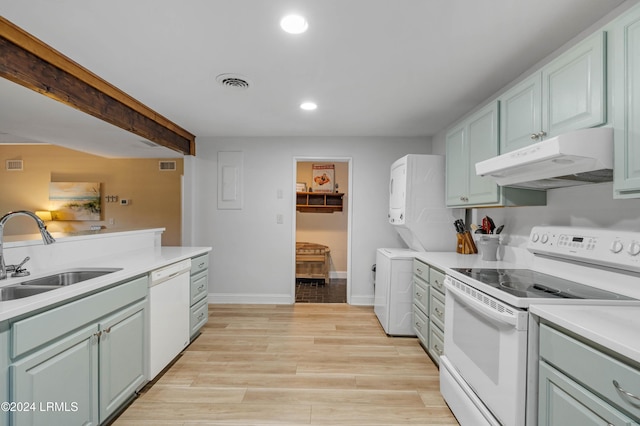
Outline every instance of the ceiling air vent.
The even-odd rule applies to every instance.
[[[177,167],[176,161],[159,161],[159,170],[162,171],[174,171],[178,168]]]
[[[23,171],[23,160],[6,160],[6,170],[9,171]]]
[[[226,73],[225,74],[221,74],[216,77],[216,81],[222,86],[231,88],[235,89],[244,90],[249,88],[249,83],[247,79],[243,75]]]

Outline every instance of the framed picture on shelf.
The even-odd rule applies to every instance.
[[[296,185],[296,192],[307,192],[307,184],[304,182],[297,182]]]
[[[332,193],[334,188],[335,180],[335,164],[313,164],[312,167],[312,186],[313,192],[328,193]]]

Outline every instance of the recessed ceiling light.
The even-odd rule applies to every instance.
[[[292,34],[300,34],[305,32],[308,28],[308,21],[302,16],[293,14],[285,16],[281,19],[280,24],[281,28],[286,32]]]
[[[303,102],[300,106],[300,108],[307,111],[311,111],[317,109],[317,104],[313,102]]]

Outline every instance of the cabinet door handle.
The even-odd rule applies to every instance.
[[[417,298],[421,298],[422,296],[423,295],[419,292],[416,292],[415,294]]]
[[[438,345],[439,344],[435,344],[434,346],[434,350],[438,353],[439,356],[442,356],[443,354],[443,352]]]
[[[98,331],[98,332],[94,334],[95,337],[100,338],[102,334],[102,331]]]
[[[415,325],[416,328],[420,330],[422,329],[420,323],[418,322],[416,322]]]
[[[203,262],[199,264],[198,267],[198,268],[202,269],[204,267],[205,263]]]
[[[640,397],[637,396],[623,389],[616,380],[612,381],[614,387],[622,396],[636,401],[640,401]]]
[[[434,311],[439,318],[442,319],[443,317],[443,312],[441,311],[437,308],[435,308]]]
[[[112,328],[113,327],[109,327],[103,331],[105,332],[103,333],[110,333]]]
[[[544,131],[539,131],[541,132],[531,134],[530,137],[533,140],[541,140],[548,134]]]
[[[204,284],[198,287],[198,291],[203,291],[205,289],[205,285]]]
[[[205,316],[204,312],[202,313],[198,316],[198,321],[199,321],[203,320]]]

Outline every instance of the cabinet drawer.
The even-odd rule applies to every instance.
[[[193,337],[199,330],[208,320],[208,305],[206,297],[195,305],[191,307],[190,324],[190,336]]]
[[[192,275],[208,269],[209,259],[208,253],[191,259],[191,273]]]
[[[414,330],[417,336],[424,346],[428,348],[428,337],[429,333],[428,326],[428,318],[421,310],[421,309],[414,304],[413,306],[414,326]]]
[[[204,271],[198,273],[191,276],[190,287],[190,305],[192,305],[200,300],[205,297],[208,293],[208,271],[204,270]]]
[[[444,284],[445,275],[441,271],[431,268],[430,271],[430,279],[429,283],[433,289],[438,290],[443,296],[445,291]]]
[[[429,343],[428,348],[429,352],[439,366],[439,358],[443,355],[444,351],[444,334],[441,329],[435,326],[433,322],[430,322],[429,327]]]
[[[430,291],[429,317],[431,322],[435,322],[438,327],[442,330],[444,330],[445,308],[445,299],[443,295],[437,291]]]
[[[12,342],[11,355],[14,358],[68,333],[88,323],[96,320],[124,306],[146,297],[148,292],[148,286],[147,275],[139,278],[86,297],[18,321],[13,324],[11,338]]]
[[[607,400],[621,410],[633,416],[636,420],[640,419],[640,402],[632,397],[624,393],[627,392],[640,398],[640,371],[590,346],[542,323],[540,327],[540,357],[584,386]]]
[[[414,259],[413,264],[413,274],[419,277],[428,283],[429,281],[429,269],[430,269],[428,265],[418,260]]]
[[[425,315],[428,315],[429,311],[429,286],[424,282],[415,276],[413,279],[413,287],[414,295],[413,300],[415,305],[422,310]]]

